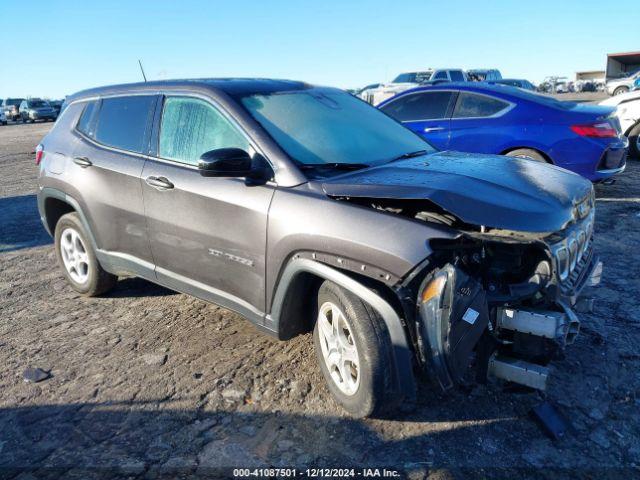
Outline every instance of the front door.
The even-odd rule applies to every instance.
[[[216,107],[204,99],[182,96],[169,96],[164,99],[159,128],[157,154],[145,163],[142,175],[144,201],[152,253],[156,267],[156,276],[161,283],[238,311],[251,319],[256,320],[264,310],[264,285],[267,215],[274,188],[272,184],[252,185],[243,178],[203,177],[197,168],[198,159],[205,152],[219,148],[241,148],[254,155],[254,150],[245,134]]]

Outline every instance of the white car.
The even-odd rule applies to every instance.
[[[383,84],[376,88],[366,89],[359,93],[359,97],[373,105],[377,105],[383,101],[400,93],[428,82],[432,83],[466,81],[468,80],[464,71],[460,69],[427,69],[429,70],[400,73],[392,82]]]
[[[637,90],[626,93],[617,95],[600,102],[600,105],[612,106],[617,108],[615,114],[620,123],[622,132],[628,137],[629,141],[630,151],[636,158],[640,158],[640,91]]]

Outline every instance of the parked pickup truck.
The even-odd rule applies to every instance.
[[[392,82],[379,85],[374,88],[363,89],[358,95],[362,99],[373,105],[377,105],[389,98],[402,92],[420,85],[438,84],[443,83],[468,81],[466,73],[460,69],[431,69],[423,71],[400,73]]]
[[[134,275],[239,312],[263,331],[283,340],[311,330],[319,366],[334,397],[352,415],[362,417],[388,410],[416,394],[416,379],[426,377],[442,391],[494,377],[544,390],[550,361],[578,335],[580,322],[572,308],[584,286],[598,282],[602,265],[593,249],[594,193],[590,182],[566,170],[527,159],[436,151],[430,144],[383,113],[343,91],[291,81],[243,79],[150,82],[93,89],[72,95],[56,124],[35,151],[39,172],[38,205],[44,227],[55,237],[55,253],[71,288],[87,296],[100,295],[115,287],[118,276]]]

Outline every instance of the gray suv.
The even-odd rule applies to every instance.
[[[249,79],[150,82],[94,89],[71,95],[59,120],[35,151],[39,172],[38,205],[44,227],[54,236],[57,258],[71,287],[85,296],[101,295],[115,286],[118,277],[133,275],[229,308],[253,322],[259,329],[284,341],[311,330],[319,365],[333,396],[354,417],[381,413],[416,395],[416,379],[426,377],[443,390],[493,377],[544,390],[550,361],[577,335],[580,323],[572,308],[585,284],[597,283],[601,266],[592,248],[594,195],[591,183],[566,170],[525,159],[437,151],[425,141],[383,113],[343,91],[299,82]]]

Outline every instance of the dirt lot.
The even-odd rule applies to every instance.
[[[640,161],[631,161],[614,186],[599,186],[596,243],[605,265],[603,286],[590,292],[597,300],[594,314],[583,315],[583,332],[558,367],[546,397],[556,403],[573,427],[561,441],[551,442],[528,416],[529,409],[542,401],[542,394],[509,392],[496,385],[441,396],[422,383],[417,404],[391,419],[355,421],[344,416],[328,393],[316,363],[309,334],[284,344],[263,336],[235,313],[136,279],[122,279],[115,290],[103,298],[82,298],[67,286],[56,264],[51,241],[39,223],[35,195],[36,169],[31,151],[52,124],[0,126],[0,478],[138,478],[218,476],[219,467],[271,465],[294,466],[384,466],[405,469],[412,478],[585,478],[632,477],[640,475],[640,258],[637,247],[640,224]],[[29,366],[51,370],[52,378],[36,384],[24,383],[22,373]]]

